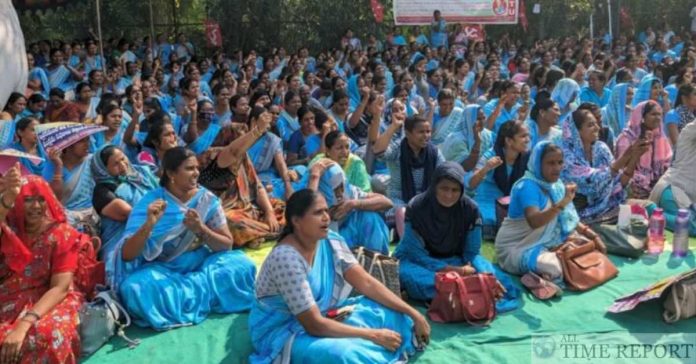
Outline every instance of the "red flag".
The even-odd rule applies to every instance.
[[[222,47],[222,37],[220,25],[215,21],[211,19],[207,19],[205,22],[206,42],[208,47]]]
[[[371,0],[371,6],[373,14],[377,23],[382,23],[384,18],[384,9],[379,0]]]
[[[486,36],[484,26],[480,24],[470,24],[468,25],[463,25],[463,31],[467,38],[467,39],[477,41],[484,41]]]
[[[520,0],[519,5],[519,10],[518,8],[519,14],[519,21],[525,32],[527,32],[528,28],[528,20],[526,14],[526,7],[525,2],[524,0]]]
[[[623,6],[620,10],[620,20],[622,27],[625,27],[629,29],[633,29],[633,21],[629,11],[627,7]]]

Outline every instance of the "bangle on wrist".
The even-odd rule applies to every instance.
[[[14,201],[9,205],[8,206],[5,202],[5,193],[3,192],[1,193],[0,194],[0,205],[2,205],[2,207],[8,210],[12,209],[14,206]]]

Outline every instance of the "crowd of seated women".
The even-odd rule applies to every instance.
[[[29,95],[13,94],[0,117],[0,145],[39,157],[40,161],[21,158],[15,166],[4,165],[0,186],[0,363],[75,362],[79,354],[78,310],[91,294],[80,283],[81,242],[88,242],[104,265],[106,282],[138,326],[162,330],[198,324],[212,314],[250,312],[251,362],[395,362],[406,359],[429,342],[430,326],[421,313],[364,271],[351,252],[359,247],[399,258],[402,294],[416,304],[434,299],[436,273],[493,273],[501,289],[495,305],[500,313],[520,307],[522,294],[510,275],[546,282],[552,290],[536,296],[543,299],[559,294],[563,268],[553,249],[579,233],[606,250],[598,231],[617,222],[620,206],[632,200],[664,208],[668,228],[673,229],[679,208],[691,209],[690,234],[696,236],[696,90],[692,81],[696,51],[687,43],[678,72],[648,63],[649,73],[628,62],[621,69],[605,66],[605,54],[581,68],[585,56],[557,58],[545,50],[535,62],[529,50],[502,60],[494,50],[488,56],[473,43],[467,56],[445,49],[390,47],[382,54],[353,48],[340,59],[276,53],[265,62],[251,52],[245,60],[195,56],[193,47],[185,47],[158,63],[111,60],[109,82],[98,67],[88,71],[64,49],[53,49],[46,68],[31,63]],[[62,149],[45,148],[37,127],[50,121],[72,121],[104,127]],[[241,248],[257,249],[270,240],[276,244],[258,269]],[[351,306],[352,314],[342,322],[327,318],[327,310]],[[496,265],[482,255],[483,240],[494,241]],[[569,49],[592,49],[592,41],[568,39]],[[50,97],[50,108],[41,111],[40,103]],[[104,60],[89,52],[86,60]]]

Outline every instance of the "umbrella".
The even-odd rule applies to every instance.
[[[0,150],[0,174],[4,174],[18,162],[19,162],[20,158],[29,160],[32,163],[37,164],[44,160],[37,156],[10,148],[8,149]],[[27,168],[20,164],[20,171],[22,175],[27,175],[32,174]]]
[[[71,122],[56,122],[52,123],[42,124],[36,127],[36,132],[40,142],[46,151],[55,149],[62,150],[91,135],[107,130],[108,128],[104,126],[94,125],[86,125],[81,123]]]

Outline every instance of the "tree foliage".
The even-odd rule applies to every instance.
[[[314,50],[334,47],[348,27],[364,39],[370,32],[382,37],[393,24],[392,6],[394,0],[380,0],[385,10],[384,23],[376,24],[368,0],[153,0],[155,32],[167,31],[172,33],[176,30],[183,31],[198,44],[204,44],[204,20],[208,17],[220,22],[226,49],[253,49],[268,50],[281,45],[292,51],[304,45]],[[488,36],[495,38],[505,32],[528,41],[537,38],[589,34],[590,14],[594,14],[595,32],[606,29],[608,23],[607,0],[526,0],[526,10],[529,26],[525,33],[520,25],[486,26]],[[42,13],[23,13],[20,17],[26,39],[32,41],[43,39],[79,39],[89,36],[89,29],[97,29],[95,0],[75,0],[67,7]],[[615,28],[619,18],[619,6],[628,8],[637,31],[650,25],[658,29],[665,21],[677,30],[689,25],[688,12],[693,5],[684,0],[611,0]],[[142,37],[150,34],[149,0],[102,0],[102,29],[106,39],[123,35],[130,38]],[[537,2],[541,7],[541,14],[532,14],[532,8]],[[621,24],[621,32],[631,32],[626,24]]]

